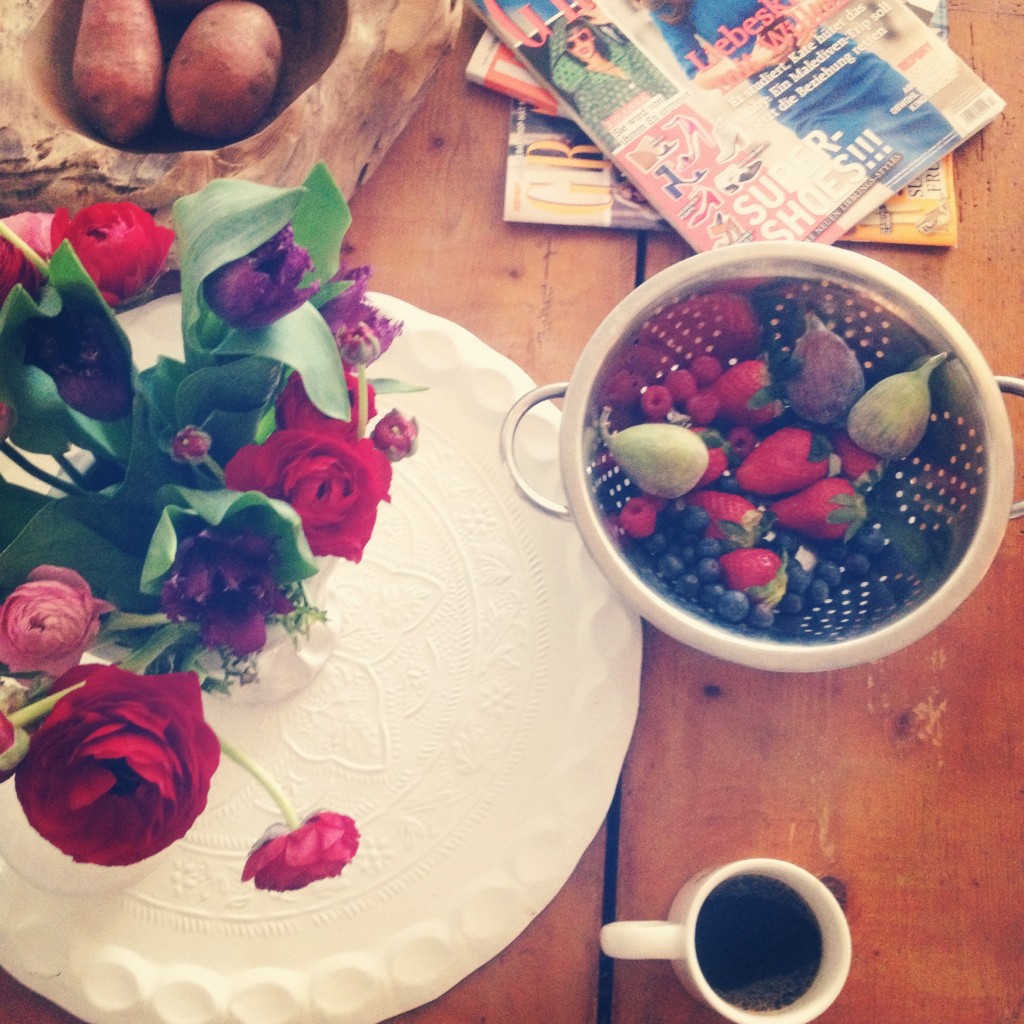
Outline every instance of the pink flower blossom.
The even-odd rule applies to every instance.
[[[77,665],[99,631],[99,617],[115,607],[94,597],[87,581],[74,570],[58,566],[42,565],[30,572],[25,583],[14,590],[0,608],[0,659],[10,672],[40,672],[55,677]]]
[[[329,811],[320,811],[309,816],[296,829],[289,831],[282,825],[271,826],[250,852],[242,876],[242,881],[253,880],[257,888],[275,891],[288,891],[302,888],[314,881],[338,876],[354,857],[357,851],[360,837],[354,822],[350,817]]]
[[[43,260],[47,260],[53,255],[53,249],[51,237],[51,228],[54,215],[50,213],[38,212],[23,212],[2,219],[3,223],[36,252]]]

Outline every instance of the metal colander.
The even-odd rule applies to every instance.
[[[869,661],[912,643],[942,621],[976,586],[995,557],[1008,517],[1024,514],[1024,503],[1013,503],[1013,442],[1001,391],[1024,395],[1024,380],[994,377],[974,344],[946,310],[925,291],[873,259],[813,243],[762,243],[740,245],[690,258],[650,279],[613,310],[591,338],[568,384],[539,388],[522,398],[509,413],[501,444],[519,490],[540,508],[575,521],[592,556],[639,614],[684,643],[740,663],[791,671],[812,671]],[[693,602],[681,600],[639,542],[623,537],[613,517],[636,489],[600,443],[598,430],[606,384],[612,375],[633,366],[650,382],[704,354],[715,354],[717,326],[713,316],[700,323],[673,323],[673,306],[695,294],[721,288],[742,290],[755,304],[765,346],[783,355],[802,331],[804,312],[813,311],[851,346],[864,370],[866,387],[932,353],[947,352],[949,357],[931,376],[932,414],[925,436],[911,457],[891,464],[869,493],[869,521],[879,521],[890,541],[863,575],[845,571],[824,599],[806,602],[797,614],[779,615],[769,632],[725,624]],[[513,438],[517,423],[538,401],[565,394],[559,457],[569,508],[538,495],[517,469]]]

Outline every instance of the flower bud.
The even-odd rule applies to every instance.
[[[211,309],[220,317],[234,327],[245,329],[263,327],[275,322],[300,307],[319,290],[319,281],[304,288],[299,287],[303,277],[314,268],[307,250],[295,243],[291,226],[287,225],[270,239],[247,255],[222,266],[207,277],[204,283],[204,295]]]
[[[375,447],[386,455],[387,459],[392,463],[415,454],[418,444],[418,426],[415,418],[405,418],[397,409],[393,409],[378,421],[372,433],[372,439]]]
[[[7,780],[28,751],[29,745],[29,737],[25,730],[14,726],[5,715],[0,714],[0,782]]]
[[[339,352],[343,361],[351,365],[369,365],[381,355],[383,350],[381,340],[371,326],[364,321],[360,321],[353,326],[346,328],[336,336]]]
[[[171,456],[176,461],[193,465],[197,465],[203,463],[209,452],[212,441],[209,434],[197,427],[190,425],[181,429],[174,437],[171,443]]]
[[[0,400],[0,442],[7,440],[10,436],[16,423],[16,412],[14,407],[5,401]]]

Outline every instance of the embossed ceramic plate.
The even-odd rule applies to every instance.
[[[291,894],[262,893],[238,880],[249,847],[278,815],[260,789],[230,763],[216,774],[209,807],[187,838],[162,855],[149,873],[122,889],[81,898],[42,891],[0,861],[0,962],[21,981],[92,1024],[303,1024],[376,1022],[438,997],[509,944],[560,890],[604,819],[635,720],[640,667],[640,627],[589,560],[573,526],[538,514],[517,496],[498,458],[498,434],[504,412],[532,383],[523,372],[463,329],[392,298],[376,296],[387,314],[405,321],[405,333],[373,372],[429,386],[423,393],[380,397],[384,411],[393,403],[421,424],[420,452],[396,468],[392,495],[360,565],[343,564],[325,581],[332,632],[324,664],[307,687],[274,703],[213,702],[209,713],[219,731],[271,767],[305,811],[325,806],[354,816],[364,837],[357,858],[342,876]],[[520,432],[520,461],[557,499],[557,413],[533,415]],[[140,352],[178,338],[179,306],[171,297],[129,313],[129,331]],[[9,813],[12,786],[5,786],[3,815]],[[111,869],[95,869],[103,885]]]

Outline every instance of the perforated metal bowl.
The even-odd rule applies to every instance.
[[[519,490],[532,504],[552,515],[574,520],[590,553],[611,582],[642,617],[685,644],[737,663],[783,671],[818,671],[871,661],[905,647],[934,629],[971,593],[988,569],[1000,545],[1008,519],[1024,514],[1024,502],[1013,502],[1014,452],[1003,393],[1024,396],[1024,380],[995,376],[966,332],[932,295],[903,276],[860,254],[812,243],[757,242],[694,256],[661,272],[632,293],[608,315],[587,344],[569,382],[539,387],[523,396],[507,414],[501,437],[502,454]],[[601,385],[626,362],[639,335],[658,359],[646,368],[651,380],[716,348],[715,324],[684,334],[669,330],[661,341],[649,323],[684,297],[722,286],[755,289],[761,323],[782,347],[795,336],[790,319],[810,307],[826,320],[859,357],[868,385],[927,355],[944,351],[949,357],[931,377],[932,415],[926,434],[912,456],[890,465],[869,496],[872,513],[883,521],[891,538],[887,554],[867,578],[846,574],[827,598],[786,619],[786,628],[763,631],[726,624],[677,597],[654,570],[623,550],[625,542],[614,515],[636,489],[600,444]],[[569,505],[565,506],[539,492],[523,474],[515,457],[515,434],[524,416],[540,402],[565,397],[559,437],[560,470]]]

